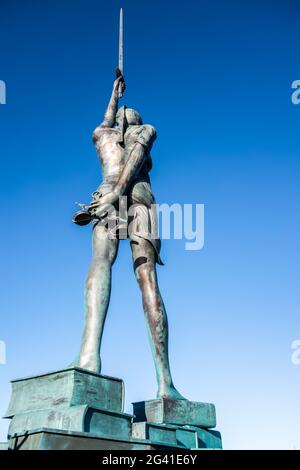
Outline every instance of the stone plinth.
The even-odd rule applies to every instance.
[[[158,424],[172,424],[184,426],[185,425],[198,426],[202,428],[212,428],[216,426],[216,417],[215,406],[209,403],[195,402],[184,400],[176,400],[161,398],[141,402],[133,403],[134,422],[141,422],[145,421]]]
[[[5,417],[11,419],[8,435],[8,448],[24,450],[105,450],[198,449],[205,448],[218,449],[222,447],[220,433],[208,429],[215,426],[216,422],[215,406],[211,404],[181,400],[159,399],[133,403],[134,416],[123,412],[124,394],[124,385],[122,380],[97,374],[77,367],[73,367],[54,372],[12,381],[11,400]],[[2,444],[0,448],[7,449],[7,444]]]
[[[132,424],[132,437],[139,439],[146,439],[151,441],[165,443],[176,447],[178,446],[182,446],[186,448],[196,448],[198,440],[197,433],[192,429],[186,429],[178,426],[168,425],[160,425],[152,423],[144,422],[137,422]]]
[[[9,442],[9,449],[14,450],[108,450],[112,451],[117,450],[121,451],[124,450],[171,450],[175,448],[173,445],[152,442],[148,440],[128,439],[124,439],[109,437],[101,437],[88,433],[69,432],[65,431],[50,429],[40,429],[22,434],[18,434],[12,437]],[[185,447],[176,446],[177,449]]]
[[[10,439],[14,434],[43,428],[79,432],[90,432],[99,436],[112,436],[126,439],[131,436],[131,429],[132,415],[123,413],[124,387],[122,380],[93,373],[89,371],[75,367],[29,378],[14,380],[12,384],[12,397],[5,418],[11,418],[8,435]]]
[[[10,418],[19,413],[26,412],[33,410],[50,409],[56,409],[67,406],[86,405],[118,412],[123,412],[123,407],[124,385],[122,380],[97,374],[77,367],[74,367],[41,375],[14,380],[12,382],[12,394],[10,403],[7,411],[5,417]]]

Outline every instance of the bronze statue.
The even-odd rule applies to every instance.
[[[123,106],[118,110],[119,100],[125,89],[125,82],[123,76],[123,17],[121,9],[120,24],[119,64],[117,71],[117,78],[114,83],[111,97],[102,122],[94,131],[93,138],[101,163],[103,180],[100,186],[93,194],[93,199],[86,211],[77,213],[73,220],[82,226],[93,219],[93,257],[85,285],[85,323],[79,361],[79,367],[100,373],[101,369],[100,350],[102,336],[109,303],[111,288],[111,272],[117,253],[121,233],[122,225],[120,214],[121,198],[126,197],[128,212],[131,218],[130,230],[125,226],[126,235],[130,240],[135,275],[141,290],[144,309],[156,371],[158,386],[157,396],[178,399],[184,399],[173,385],[169,364],[168,345],[168,323],[165,309],[158,285],[156,267],[156,263],[162,264],[160,257],[160,240],[157,235],[157,217],[154,197],[152,193],[149,176],[152,164],[150,152],[153,143],[156,138],[156,131],[153,126],[143,124],[141,117],[135,110]],[[112,236],[109,224],[110,208],[114,208],[115,236]]]
[[[134,110],[123,106],[118,110],[120,87],[124,92],[125,84],[123,76],[119,74],[114,83],[111,97],[102,122],[94,131],[93,138],[102,166],[103,182],[94,193],[89,209],[93,222],[93,258],[86,281],[85,292],[85,323],[81,347],[79,363],[80,367],[99,373],[101,369],[100,352],[101,341],[110,298],[111,284],[111,269],[117,255],[119,236],[112,237],[106,224],[101,221],[110,204],[117,208],[120,196],[126,196],[133,220],[128,236],[130,240],[135,275],[142,293],[143,306],[147,322],[152,351],[154,359],[158,384],[158,397],[167,397],[175,399],[183,398],[174,386],[171,376],[168,353],[168,323],[165,309],[158,285],[156,269],[156,262],[162,264],[160,257],[160,241],[156,234],[156,214],[149,176],[151,165],[150,151],[157,132],[153,126],[143,124],[140,115]]]
[[[8,434],[8,443],[0,448],[19,450],[57,450],[76,449],[123,450],[179,449],[222,448],[220,432],[210,430],[216,426],[215,406],[210,403],[192,402],[184,398],[174,386],[170,370],[168,350],[168,327],[167,316],[157,282],[156,263],[161,264],[155,199],[152,193],[149,175],[152,166],[151,149],[157,133],[153,126],[144,124],[136,111],[123,106],[118,110],[119,101],[125,89],[125,81],[123,77],[123,41],[120,33],[120,48],[119,65],[110,100],[102,122],[94,131],[93,138],[102,167],[102,182],[93,195],[90,205],[79,204],[83,210],[77,212],[72,220],[79,225],[93,224],[93,255],[85,286],[85,322],[80,353],[73,363],[62,369],[12,381],[12,397],[5,417],[11,419]],[[124,412],[124,382],[120,379],[101,375],[100,353],[102,336],[110,300],[112,269],[117,253],[120,240],[125,238],[130,240],[135,275],[141,290],[144,309],[156,371],[158,387],[157,398],[133,403],[133,415]],[[122,9],[120,27],[122,33]]]

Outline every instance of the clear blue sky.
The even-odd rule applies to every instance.
[[[92,131],[100,120],[110,94],[118,52],[117,34],[119,7],[125,8],[125,57],[124,72],[127,83],[125,104],[137,108],[146,122],[157,126],[158,138],[153,150],[152,184],[158,202],[205,203],[205,248],[200,251],[185,251],[183,241],[164,241],[162,250],[165,266],[158,268],[161,287],[169,315],[171,340],[170,351],[175,384],[188,399],[216,403],[218,422],[225,448],[300,448],[299,426],[300,418],[300,367],[291,363],[291,341],[300,338],[299,303],[299,228],[299,141],[300,107],[291,103],[291,82],[300,78],[299,55],[299,29],[300,7],[298,1],[157,1],[50,0],[46,2],[3,0],[0,6],[0,79],[7,82],[7,105],[0,106],[1,198],[1,310],[0,339],[7,343],[7,365],[0,365],[0,415],[4,414],[10,397],[10,379],[63,368],[78,351],[83,319],[83,284],[91,255],[90,228],[78,228],[71,223],[75,200],[86,201],[100,182],[100,169],[91,138]],[[127,411],[133,401],[153,398],[157,389],[139,294],[132,271],[129,245],[123,241],[114,270],[113,295],[103,343],[103,373],[124,378],[126,386]],[[4,440],[7,424],[3,419],[0,423],[0,440]]]

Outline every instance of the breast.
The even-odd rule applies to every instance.
[[[124,162],[124,149],[120,146],[121,136],[120,132],[116,129],[101,129],[99,137],[96,142],[96,146],[97,152],[101,162],[103,175],[104,177],[119,174],[123,168]]]

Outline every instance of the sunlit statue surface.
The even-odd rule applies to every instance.
[[[102,182],[93,195],[89,205],[79,204],[83,208],[74,215],[73,220],[78,225],[92,224],[93,254],[85,285],[85,321],[81,344],[80,353],[73,363],[62,369],[12,381],[12,395],[5,417],[10,419],[7,442],[0,445],[0,449],[27,450],[152,450],[175,449],[221,449],[222,445],[220,432],[211,429],[216,426],[216,413],[214,404],[186,400],[174,386],[170,370],[168,348],[168,323],[165,309],[158,285],[156,265],[163,264],[160,257],[161,242],[158,235],[156,207],[149,176],[152,165],[151,150],[156,137],[155,127],[143,123],[141,117],[136,111],[125,106],[119,107],[119,101],[125,90],[125,81],[123,75],[123,12],[121,8],[120,17],[119,64],[111,95],[102,123],[93,131],[93,138],[102,168]],[[101,342],[111,294],[112,267],[117,255],[119,243],[124,239],[130,240],[134,272],[141,291],[144,310],[157,377],[158,389],[156,398],[133,403],[133,414],[124,413],[124,383],[122,379],[101,374]]]
[[[85,323],[80,352],[79,367],[99,373],[101,369],[100,350],[102,336],[110,299],[111,287],[112,266],[116,258],[122,225],[119,218],[120,200],[126,200],[131,222],[129,229],[125,227],[130,242],[135,275],[142,293],[142,299],[156,371],[158,386],[157,396],[178,399],[183,398],[173,385],[170,369],[168,350],[168,324],[166,312],[157,281],[156,263],[162,264],[160,256],[160,240],[157,235],[157,217],[154,198],[151,188],[149,174],[152,164],[150,151],[157,134],[154,126],[143,124],[140,116],[135,110],[123,106],[118,110],[118,102],[125,88],[125,81],[121,73],[115,81],[111,97],[102,122],[94,131],[93,138],[101,163],[103,180],[100,186],[93,194],[93,199],[88,209],[93,221],[93,256],[85,286]],[[112,235],[108,221],[109,208],[113,206],[116,210],[115,231]]]

